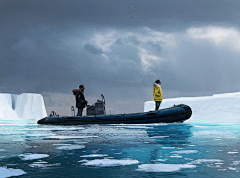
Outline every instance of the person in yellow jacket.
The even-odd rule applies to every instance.
[[[153,93],[155,104],[155,110],[158,110],[162,101],[162,91],[161,86],[161,82],[158,78],[158,81],[157,79],[153,85],[154,90],[153,88]]]

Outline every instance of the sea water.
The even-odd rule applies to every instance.
[[[49,177],[53,178],[78,177],[123,178],[127,177],[132,178],[137,178],[141,177],[152,178],[160,177],[169,178],[240,178],[240,123],[200,123],[164,124],[130,125],[97,125],[75,126],[63,126],[37,125],[35,121],[18,121],[2,120],[0,123],[0,178],[15,176],[25,178],[42,178]]]

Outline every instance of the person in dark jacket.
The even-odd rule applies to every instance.
[[[86,104],[87,106],[87,101],[85,100],[84,91],[84,87],[85,86],[81,85],[80,84],[79,89],[80,90],[76,89],[72,91],[75,96],[76,100],[76,108],[78,108],[78,111],[77,116],[82,116],[83,108],[85,108]]]

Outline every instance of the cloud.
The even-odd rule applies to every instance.
[[[240,48],[239,1],[205,0],[193,3],[189,0],[183,1],[149,1],[147,6],[144,0],[134,1],[102,1],[97,3],[93,1],[73,1],[66,4],[65,0],[39,2],[34,0],[25,0],[20,2],[6,1],[1,1],[2,12],[0,18],[1,32],[0,55],[0,86],[1,92],[16,93],[29,92],[42,93],[48,97],[47,101],[55,100],[63,103],[62,108],[70,103],[57,98],[72,96],[71,90],[81,84],[85,84],[87,97],[97,99],[101,92],[105,95],[112,113],[124,110],[142,111],[141,102],[152,99],[152,83],[159,78],[162,82],[164,97],[209,95],[214,93],[239,91],[240,86],[239,69]],[[50,102],[51,107],[57,103]]]
[[[227,49],[234,52],[240,52],[240,33],[238,29],[232,28],[209,26],[211,27],[193,28],[189,28],[187,31],[187,35],[191,38],[197,40],[204,40],[208,41],[213,45],[214,45],[223,49]]]
[[[103,53],[102,49],[97,47],[92,44],[87,43],[87,44],[84,45],[84,49],[94,54],[102,54]]]

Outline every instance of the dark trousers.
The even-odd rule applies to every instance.
[[[83,108],[78,108],[78,111],[77,116],[82,116]]]
[[[162,101],[155,101],[155,110],[158,110],[160,106],[161,102]]]

